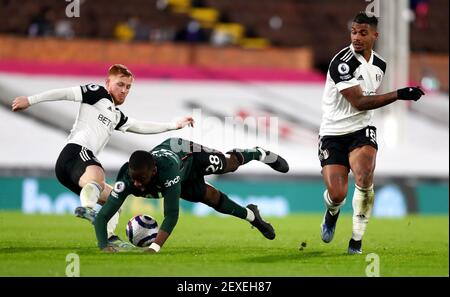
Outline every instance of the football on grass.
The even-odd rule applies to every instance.
[[[137,215],[130,219],[126,227],[126,234],[130,242],[134,245],[138,247],[146,247],[150,245],[155,239],[157,235],[158,231],[158,223],[154,218],[149,215]]]

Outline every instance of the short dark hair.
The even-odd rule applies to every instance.
[[[372,13],[362,11],[358,13],[353,20],[353,22],[360,24],[368,24],[374,27],[377,27],[378,23],[378,18]]]
[[[149,169],[153,169],[155,165],[155,163],[152,154],[146,151],[140,150],[136,150],[138,151],[133,152],[129,160],[129,168],[133,170]]]

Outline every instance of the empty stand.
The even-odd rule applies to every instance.
[[[347,24],[357,11],[364,10],[367,3],[359,0],[324,1],[300,0],[247,0],[243,1],[233,0],[203,0],[204,7],[191,7],[192,0],[171,0],[167,2],[174,7],[178,7],[178,13],[174,13],[169,9],[162,11],[157,8],[157,0],[85,0],[81,6],[80,18],[72,18],[75,35],[79,37],[112,38],[115,25],[136,16],[142,23],[150,28],[168,28],[173,31],[178,31],[185,27],[191,17],[198,18],[208,26],[215,22],[224,20],[242,25],[245,30],[251,30],[256,38],[267,38],[272,45],[293,47],[310,46],[314,49],[316,65],[326,64],[330,56],[349,42]],[[50,7],[49,18],[54,21],[66,18],[65,11],[68,2],[51,0],[31,1],[0,0],[0,33],[26,34],[32,18],[45,7]],[[434,0],[430,2],[428,28],[420,29],[411,22],[411,47],[413,51],[441,53],[448,52],[448,0]],[[276,15],[282,19],[282,26],[278,29],[270,27],[269,20]],[[260,39],[255,39],[253,44],[264,44]]]

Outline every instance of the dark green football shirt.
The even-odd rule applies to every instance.
[[[181,192],[181,182],[187,179],[191,173],[192,160],[188,141],[171,137],[150,151],[153,156],[157,169],[157,173],[143,192],[134,186],[129,174],[128,162],[121,167],[118,174],[114,188],[105,204],[97,215],[94,224],[99,247],[103,248],[107,246],[107,233],[106,226],[111,217],[118,211],[125,200],[130,194],[146,198],[164,198],[164,220],[159,228],[171,234],[177,222],[179,213],[179,200]]]

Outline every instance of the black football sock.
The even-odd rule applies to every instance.
[[[250,149],[234,149],[226,153],[236,155],[240,163],[240,165],[243,165],[253,160],[260,160],[261,156],[261,152],[258,150],[254,148]]]
[[[241,206],[232,200],[225,194],[221,192],[220,195],[220,200],[218,205],[212,208],[221,213],[231,215],[242,219],[246,219],[247,215],[247,210],[246,208]]]

